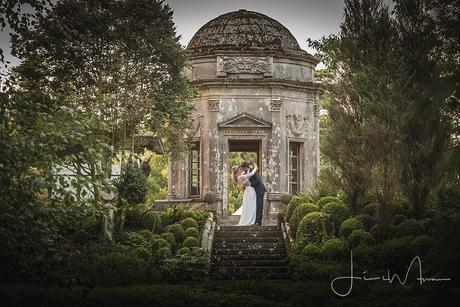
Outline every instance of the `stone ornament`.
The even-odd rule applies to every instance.
[[[272,76],[272,61],[273,61],[271,57],[260,57],[238,56],[220,56],[217,61],[218,65],[218,76],[225,76],[229,73],[241,73],[262,74],[265,76]]]
[[[220,106],[220,100],[218,99],[208,99],[208,108],[210,112],[219,112]]]
[[[114,220],[114,210],[115,208],[112,203],[115,198],[115,194],[112,189],[112,179],[104,179],[104,188],[100,192],[100,196],[103,201],[103,227],[104,237],[111,242],[113,240]]]
[[[272,99],[270,102],[270,106],[269,108],[271,112],[280,112],[282,104],[281,100],[279,98],[277,99]]]
[[[287,123],[288,129],[291,134],[292,135],[296,137],[300,136],[305,132],[308,119],[305,115],[297,114],[289,114],[285,117],[287,118]]]

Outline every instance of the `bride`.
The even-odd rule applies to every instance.
[[[242,206],[232,215],[241,215],[240,220],[238,226],[251,225],[255,224],[256,214],[256,193],[254,188],[250,186],[249,178],[253,176],[257,170],[257,165],[255,165],[253,170],[248,173],[244,172],[245,169],[242,166],[234,167],[233,178],[236,184],[240,186],[244,187],[243,202]]]

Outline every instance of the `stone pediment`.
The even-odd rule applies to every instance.
[[[224,122],[219,123],[218,126],[221,128],[243,128],[266,129],[270,129],[272,125],[272,124],[264,120],[256,118],[251,115],[247,113],[242,113]]]

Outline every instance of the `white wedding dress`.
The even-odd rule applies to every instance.
[[[249,185],[244,189],[243,202],[240,208],[235,212],[231,215],[241,215],[238,225],[239,226],[253,225],[255,223],[256,215],[256,193],[254,188]],[[249,183],[249,178],[254,175],[257,170],[253,169],[250,173],[247,174],[243,173],[237,178],[239,186],[243,186],[244,181],[245,182]]]

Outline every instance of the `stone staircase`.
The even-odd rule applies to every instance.
[[[281,231],[277,226],[237,226],[224,225],[216,228],[212,252],[212,258],[211,277],[217,279],[256,279],[279,278],[286,277],[287,271],[287,256]]]

